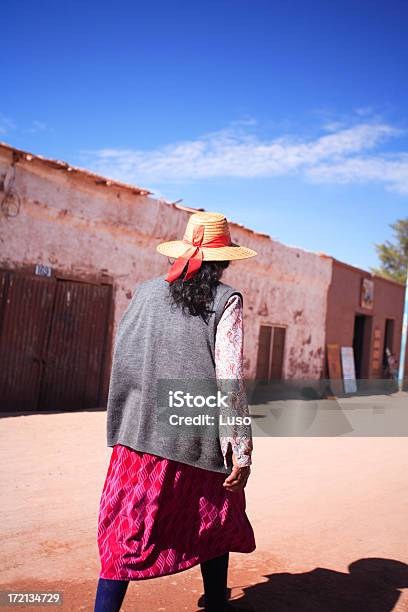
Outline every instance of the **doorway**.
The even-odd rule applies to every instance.
[[[369,356],[370,343],[371,335],[372,317],[370,316],[360,314],[356,314],[355,316],[353,336],[353,349],[355,365],[355,371],[357,380],[359,379],[368,378]]]
[[[392,354],[393,352],[394,324],[394,319],[386,319],[385,322],[384,336],[384,340],[383,361],[384,365],[387,363],[386,348],[388,348]]]
[[[103,395],[105,368],[110,347],[109,322],[112,298],[112,286],[107,284],[93,284],[85,282],[43,277],[2,270],[0,274],[0,411],[77,410],[101,406],[104,401]]]
[[[259,333],[258,353],[257,358],[256,378],[259,380],[278,380],[282,379],[285,338],[286,328],[281,326],[261,325]]]

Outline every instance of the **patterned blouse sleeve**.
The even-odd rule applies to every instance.
[[[215,345],[216,375],[220,389],[224,388],[226,392],[233,390],[232,395],[232,410],[225,411],[224,417],[233,416],[249,416],[247,396],[245,391],[243,371],[243,314],[242,301],[239,295],[233,295],[228,301],[217,327]],[[227,468],[227,455],[230,447],[237,460],[237,465],[244,467],[251,465],[251,456],[253,448],[252,433],[250,425],[241,426],[229,425],[221,429],[223,435],[220,435],[220,443],[225,465]]]

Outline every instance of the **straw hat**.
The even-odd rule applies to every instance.
[[[215,212],[198,212],[191,215],[188,221],[183,240],[176,240],[160,243],[157,247],[158,252],[169,257],[177,258],[183,254],[192,242],[193,234],[195,228],[201,224],[204,228],[204,234],[201,249],[203,253],[203,260],[213,261],[245,259],[257,255],[255,251],[251,249],[231,242],[230,234],[227,219],[223,214]],[[229,244],[228,246],[206,247],[205,243],[215,238],[223,237],[225,236]]]
[[[183,240],[175,240],[161,243],[156,247],[158,252],[169,257],[176,258],[176,262],[173,265],[166,280],[172,281],[180,276],[188,260],[189,266],[184,280],[188,280],[200,267],[202,261],[240,260],[255,256],[257,253],[251,249],[232,242],[227,220],[224,214],[213,212],[198,212],[191,215],[188,221]]]

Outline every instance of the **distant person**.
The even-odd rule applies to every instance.
[[[396,356],[392,353],[388,346],[385,350],[386,357],[385,364],[384,374],[386,378],[393,378],[394,382],[398,383],[398,364]]]
[[[160,253],[174,259],[168,274],[144,282],[137,286],[131,301],[120,321],[116,337],[107,408],[107,442],[113,449],[100,501],[97,538],[101,562],[101,569],[96,593],[95,612],[119,612],[130,580],[140,580],[172,574],[200,564],[204,587],[205,611],[212,612],[237,609],[227,602],[227,572],[230,552],[251,553],[255,548],[254,533],[245,511],[245,487],[250,473],[252,438],[251,427],[197,438],[176,430],[172,437],[164,436],[157,419],[157,381],[162,378],[175,380],[208,379],[218,384],[223,380],[236,380],[238,384],[233,407],[237,415],[248,417],[248,406],[243,383],[243,302],[241,293],[219,279],[231,260],[244,259],[256,255],[255,251],[232,243],[226,218],[220,213],[199,212],[190,216],[183,239],[162,243],[156,248]]]

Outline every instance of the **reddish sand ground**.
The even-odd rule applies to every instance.
[[[249,609],[262,611],[365,612],[408,611],[408,530],[408,455],[406,438],[255,438],[254,464],[247,490],[247,512],[255,531],[258,549],[250,555],[231,555],[230,585],[233,599]],[[105,446],[105,412],[46,414],[9,417],[0,420],[2,501],[1,508],[1,588],[9,590],[63,590],[64,606],[55,609],[92,611],[99,568],[99,560],[96,542],[96,525],[99,501],[111,450]],[[203,590],[198,567],[172,576],[130,584],[122,611],[177,612],[199,610],[197,602]]]

